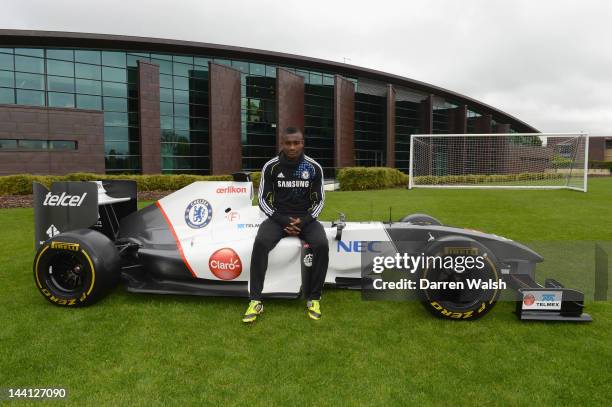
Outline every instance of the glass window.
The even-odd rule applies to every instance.
[[[128,112],[128,106],[127,99],[121,98],[108,97],[104,97],[104,111],[109,111]]]
[[[174,75],[185,76],[189,76],[189,72],[194,68],[190,65],[183,64],[181,63],[176,63],[176,61],[173,65],[173,73]]]
[[[226,59],[214,58],[214,63],[222,65],[231,66],[232,66],[232,62],[231,61]]]
[[[47,89],[50,91],[69,92],[73,93],[75,88],[74,83],[74,78],[61,77],[49,76],[47,78]]]
[[[138,143],[132,143],[125,141],[110,141],[104,143],[105,147],[105,154],[110,155],[135,155],[139,154],[139,147]]]
[[[160,116],[160,123],[161,129],[173,129],[173,117],[171,116]]]
[[[44,61],[43,59],[21,56],[15,56],[15,70],[18,71],[36,73],[44,73]]]
[[[0,48],[0,53],[7,53],[12,54],[14,51],[14,49],[12,48]]]
[[[160,102],[160,114],[163,115],[173,115],[173,105],[172,103]]]
[[[101,62],[100,51],[75,50],[75,61],[92,64],[100,64]]]
[[[93,80],[81,79],[76,79],[76,92],[82,94],[101,95],[101,82]]]
[[[0,71],[0,86],[5,87],[14,87],[14,72],[10,71]]]
[[[26,48],[15,48],[15,54],[31,56],[37,57],[44,58],[44,50],[42,49]]]
[[[73,94],[64,93],[60,93],[48,92],[48,105],[52,107],[75,107],[74,96]]]
[[[276,67],[267,65],[266,68],[266,76],[268,77],[275,78],[276,76]]]
[[[199,65],[204,67],[208,67],[208,64],[210,60],[209,58],[194,57],[194,63],[195,65]]]
[[[77,108],[88,109],[102,110],[102,104],[101,97],[99,96],[81,95],[77,94],[76,96]]]
[[[189,78],[185,77],[177,76],[173,76],[174,86],[175,89],[189,90]]]
[[[17,140],[7,139],[0,139],[0,150],[5,149],[16,149],[17,147]]]
[[[5,54],[0,54],[0,69],[9,70],[14,70],[13,55]]]
[[[173,61],[192,65],[194,62],[194,60],[192,56],[182,56],[174,55],[173,57]]]
[[[249,73],[252,75],[265,76],[266,71],[266,67],[262,64],[250,63],[249,66]]]
[[[177,103],[189,103],[189,92],[187,91],[179,90],[175,90],[174,93],[174,102]]]
[[[185,104],[175,104],[174,107],[174,115],[177,116],[189,116],[189,105]]]
[[[101,70],[100,66],[81,64],[77,63],[75,66],[75,74],[77,78],[94,79],[101,80]]]
[[[36,150],[47,149],[48,143],[46,140],[25,140],[21,139],[23,140],[18,140],[18,149]]]
[[[54,150],[76,150],[77,148],[77,142],[75,141],[57,140],[50,140],[49,143],[49,149]]]
[[[104,96],[127,97],[127,84],[116,83],[110,82],[103,82],[103,94]]]
[[[160,88],[160,101],[171,102],[173,101],[173,93],[172,89]]]
[[[130,68],[127,71],[127,79],[128,83],[130,83],[134,84],[138,82],[138,69]]]
[[[102,79],[105,81],[122,82],[126,82],[127,77],[126,76],[126,71],[127,70],[123,69],[104,67],[102,69]]]
[[[104,132],[105,136],[105,140],[114,141],[139,141],[139,128],[117,127],[105,127]]]
[[[15,100],[14,89],[0,88],[0,103],[7,104],[15,104]]]
[[[164,60],[172,61],[172,57],[171,55],[163,54],[151,54],[151,58],[159,59]]]
[[[231,66],[236,69],[244,73],[248,73],[249,71],[249,66],[248,62],[239,61],[235,61],[235,60],[231,62]]]
[[[16,87],[19,88],[28,89],[43,90],[45,89],[44,84],[44,75],[30,74],[16,72],[15,77]]]
[[[160,74],[160,87],[165,88],[173,88],[172,77],[171,75]]]
[[[126,113],[108,112],[104,112],[104,126],[128,126],[128,114]]]
[[[126,66],[126,54],[123,52],[106,51],[102,51],[102,65],[110,66],[114,67],[125,68]]]
[[[323,75],[323,85],[330,86],[334,86],[334,76],[328,75]]]
[[[178,130],[188,130],[189,128],[189,117],[175,117],[174,120],[174,128]]]
[[[322,85],[323,83],[322,75],[319,73],[317,73],[311,72],[310,75],[309,83],[312,85]]]
[[[152,59],[151,62],[156,64],[159,65],[159,69],[160,73],[172,75],[172,63],[169,61],[154,59]]]
[[[52,75],[66,76],[73,77],[74,75],[74,63],[70,62],[51,60],[47,60],[47,74]]]
[[[193,78],[206,79],[207,81],[208,77],[208,69],[197,67],[199,69],[193,69],[195,70],[191,71],[191,75]]]
[[[136,61],[140,60],[149,61],[151,57],[146,56],[136,55],[127,54],[127,66],[130,67],[136,67],[138,66],[138,62]]]
[[[72,50],[54,49],[47,49],[47,58],[61,60],[69,61],[73,61],[74,59],[74,51]]]

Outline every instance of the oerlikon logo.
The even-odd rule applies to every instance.
[[[238,277],[242,271],[242,263],[237,253],[233,250],[229,248],[224,248],[216,251],[212,254],[209,260],[209,267],[212,273],[218,278],[224,280],[232,280]]]
[[[216,193],[221,194],[235,194],[246,193],[248,188],[244,187],[226,186],[228,187],[223,187],[217,188]]]

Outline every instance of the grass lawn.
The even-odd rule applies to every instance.
[[[120,287],[94,307],[70,310],[51,306],[35,289],[31,268],[33,256],[33,213],[31,209],[0,209],[0,387],[63,387],[69,390],[69,402],[76,405],[294,404],[301,405],[608,405],[612,375],[612,302],[590,302],[587,307],[595,322],[588,324],[550,323],[520,323],[512,313],[512,303],[500,303],[484,319],[471,323],[437,320],[416,303],[392,302],[362,302],[359,292],[327,289],[322,304],[324,315],[319,323],[306,318],[301,301],[267,300],[265,316],[253,326],[243,326],[239,320],[247,302],[240,299],[142,295],[129,295]],[[428,189],[329,193],[322,219],[331,220],[342,210],[349,220],[388,220],[390,205],[394,220],[412,212],[426,212],[451,225],[466,226],[524,241],[612,241],[612,179],[591,179],[588,193],[569,191],[434,190]]]

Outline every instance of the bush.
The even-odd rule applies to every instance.
[[[337,178],[340,185],[340,189],[345,191],[350,190],[365,190],[390,188],[403,186],[407,186],[408,182],[408,176],[397,169],[382,167],[349,167],[338,170],[337,174]]]
[[[24,174],[20,175],[0,176],[0,195],[23,195],[32,194],[32,186],[33,182],[38,182],[50,188],[52,183],[58,181],[83,181],[106,180],[136,180],[138,191],[174,191],[182,188],[196,181],[225,181],[232,180],[232,175],[221,175],[207,176],[180,174],[181,175],[136,175],[124,174],[118,175],[83,173],[73,173],[63,176],[51,176]],[[258,187],[259,183],[260,173],[256,172],[251,174],[254,186]]]
[[[598,169],[608,169],[612,172],[612,161],[589,161],[589,168]]]
[[[517,174],[481,174],[437,176],[430,175],[424,176],[418,176],[414,177],[414,181],[415,185],[457,185],[500,184],[519,181],[532,181],[558,179],[565,177],[564,173],[530,173],[526,172]]]

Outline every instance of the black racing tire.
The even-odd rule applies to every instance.
[[[114,243],[106,236],[96,231],[88,229],[82,229],[59,234],[43,244],[36,253],[33,266],[35,283],[40,293],[50,302],[56,305],[66,307],[77,307],[90,305],[106,296],[110,290],[116,286],[119,280],[120,272],[120,258]]]
[[[454,270],[436,266],[420,270],[420,278],[436,282],[463,282],[464,290],[450,289],[424,289],[420,291],[423,305],[428,311],[437,317],[444,319],[456,320],[476,320],[487,314],[495,305],[500,294],[501,290],[493,287],[473,289],[467,288],[467,279],[499,282],[501,277],[497,260],[493,253],[485,246],[479,242],[463,236],[446,236],[428,244],[425,250],[425,256],[456,257],[470,255],[474,257],[482,256],[481,262],[485,266],[481,269],[474,268],[458,273]]]
[[[441,222],[435,218],[426,214],[417,213],[415,214],[408,215],[401,219],[400,222],[423,226],[442,226]]]

